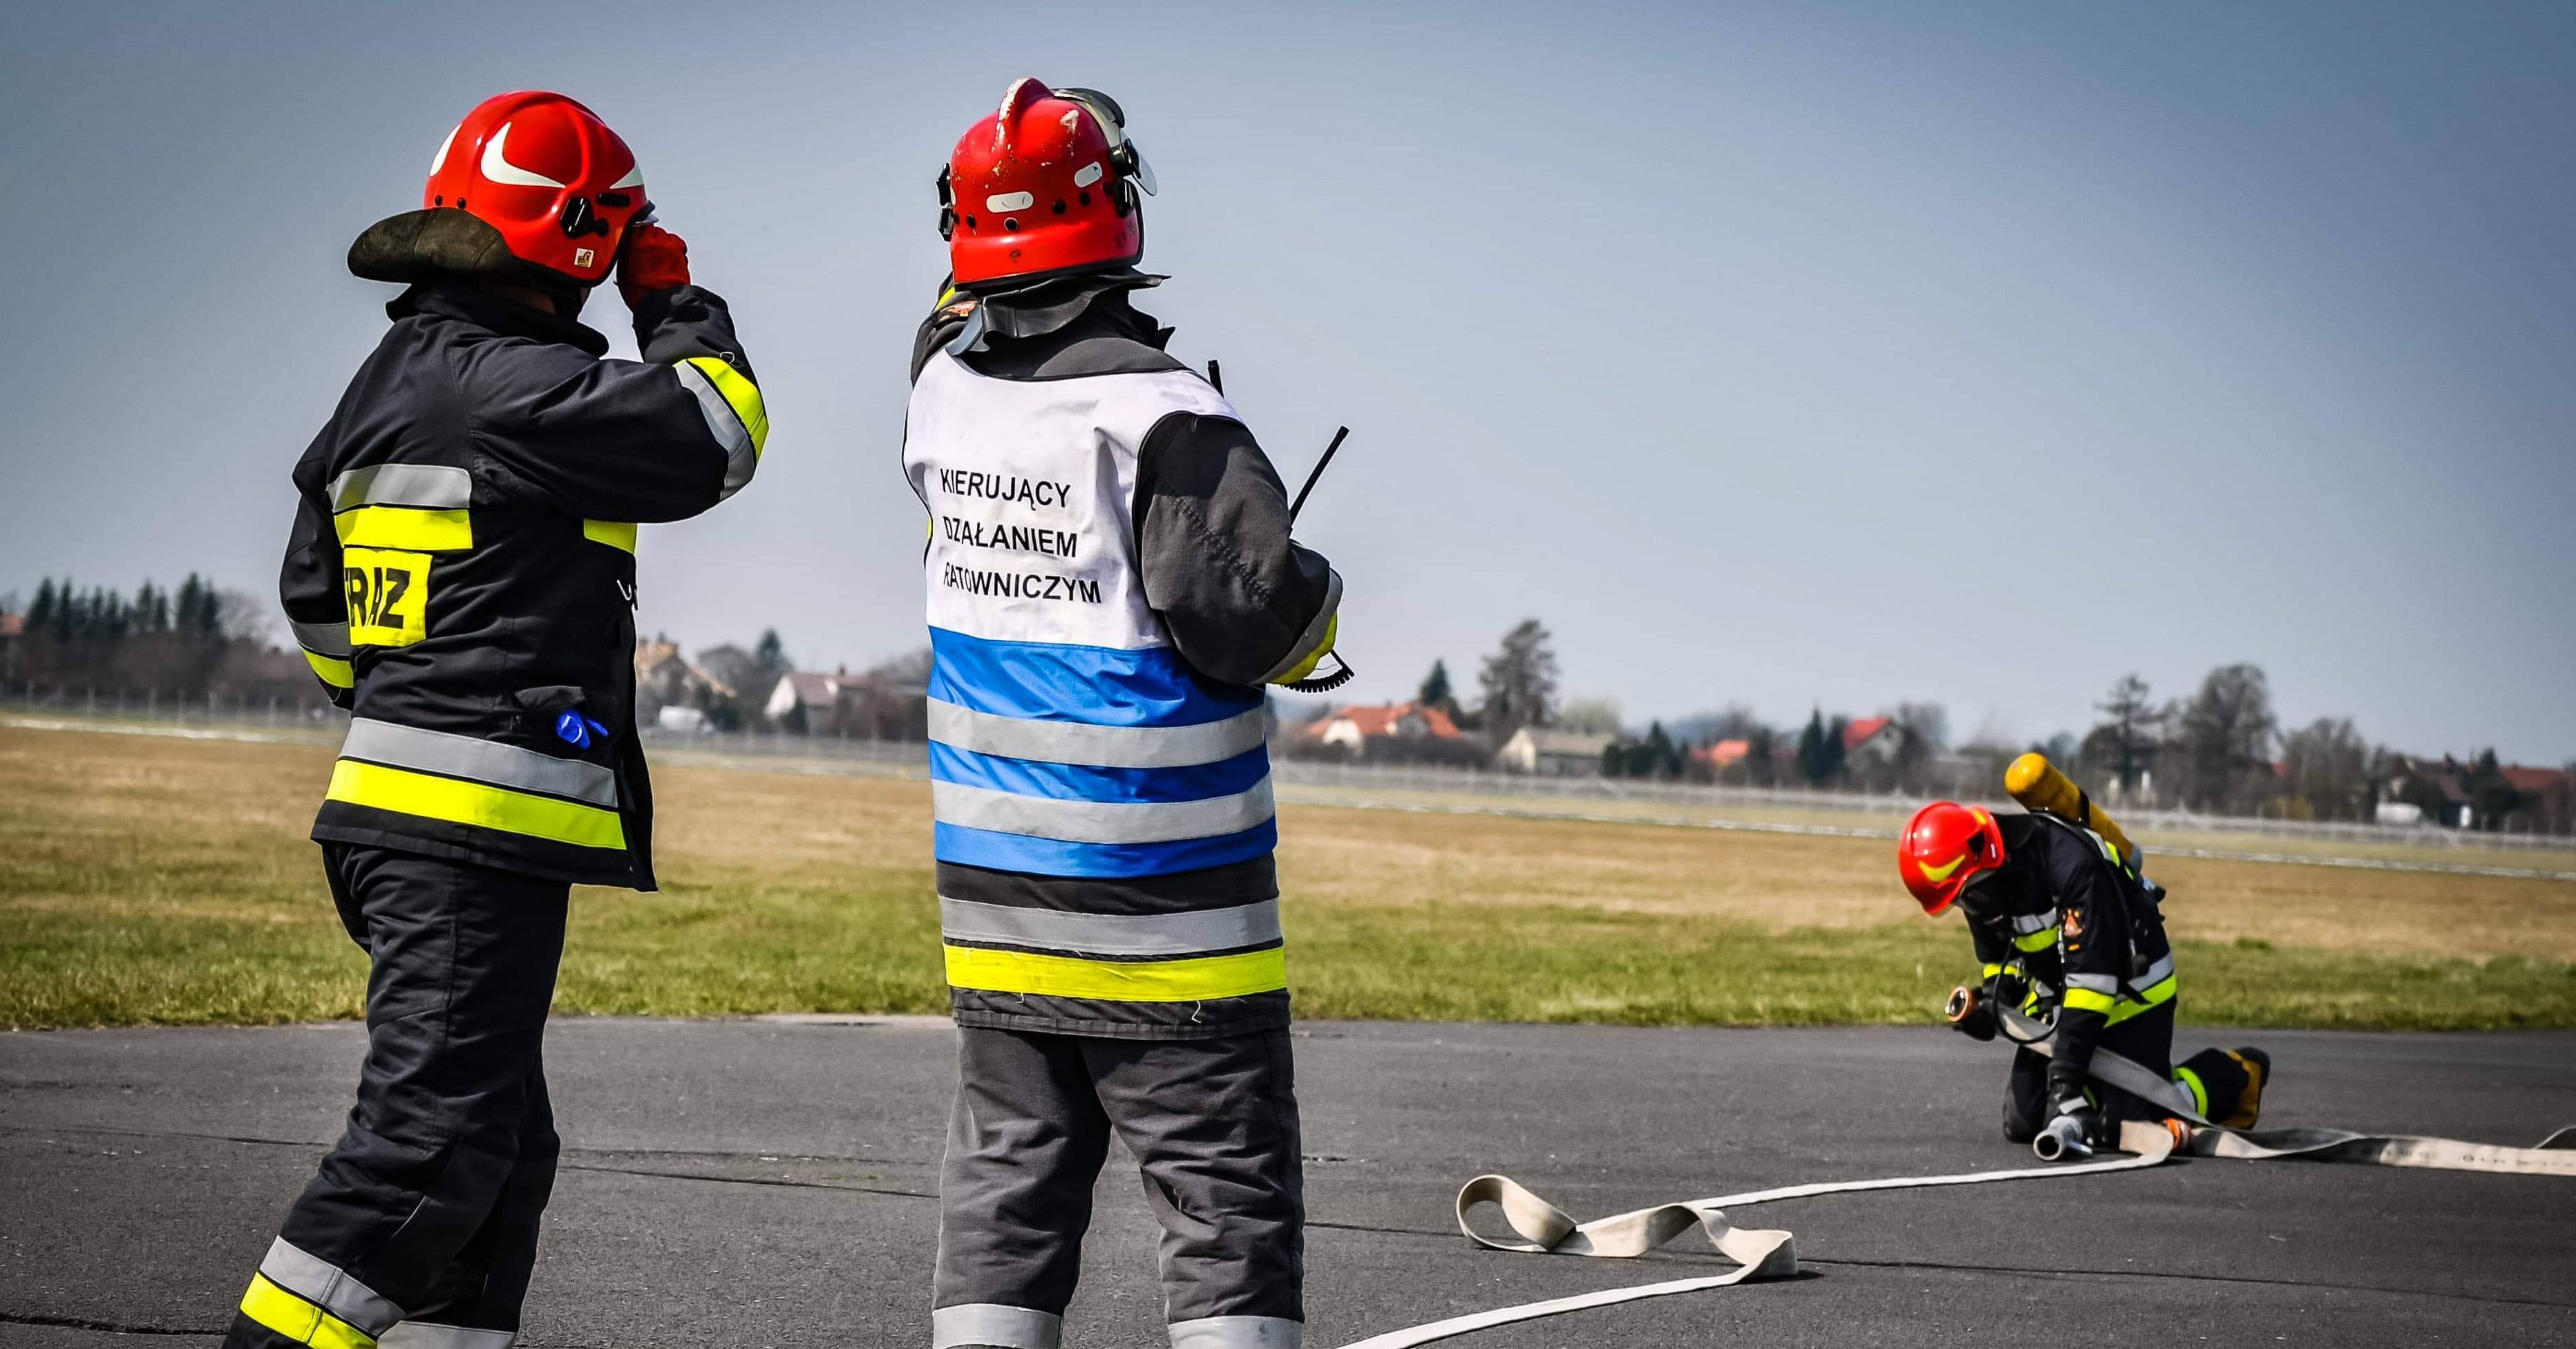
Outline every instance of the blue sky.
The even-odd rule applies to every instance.
[[[2176,5],[1386,7],[1079,6],[705,7],[640,3],[615,8],[97,5],[20,14],[0,40],[0,220],[15,303],[0,340],[16,393],[0,452],[0,592],[54,573],[123,586],[196,568],[265,592],[292,509],[285,474],[381,328],[383,289],[344,274],[344,247],[368,222],[414,205],[432,150],[466,107],[505,87],[557,87],[621,128],[704,281],[732,299],[777,423],[759,482],[708,518],[644,532],[642,620],[696,648],[777,626],[805,663],[863,665],[920,642],[919,510],[897,475],[907,340],[943,268],[930,180],[949,143],[1020,73],[1114,92],[1159,172],[1147,264],[1176,278],[1150,300],[1188,360],[1223,359],[1229,391],[1293,483],[1340,422],[1354,434],[1305,519],[1351,583],[1344,633],[1361,697],[1400,696],[1441,656],[1463,680],[1505,627],[1535,614],[1557,633],[1569,693],[1616,696],[1636,722],[1743,701],[1777,721],[1933,698],[1960,732],[2081,730],[2100,691],[2130,669],[2175,694],[2221,661],[2262,663],[2287,720],[2342,714],[2399,748],[2576,758],[2576,462],[2576,10],[2564,6]],[[587,317],[616,332],[624,310],[603,294]]]

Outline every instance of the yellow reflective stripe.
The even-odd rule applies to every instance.
[[[1286,988],[1283,948],[1276,948],[1230,955],[1163,961],[1104,961],[949,945],[945,947],[947,981],[954,987],[1013,993],[1138,1002],[1190,1001],[1246,995]]]
[[[346,759],[337,760],[325,799],[595,848],[622,849],[626,846],[620,817],[615,811],[508,790],[483,784],[440,777]]]
[[[586,539],[618,548],[629,553],[636,552],[637,524],[630,522],[615,522],[584,519],[583,534]]]
[[[2170,976],[2147,989],[2135,1000],[2123,1000],[2109,1018],[2110,1024],[2117,1024],[2171,1000],[2175,996],[2177,976]]]
[[[333,525],[342,546],[449,552],[473,547],[470,510],[429,510],[389,506],[363,506],[336,514]]]
[[[302,653],[318,678],[328,686],[338,689],[348,689],[354,687],[354,674],[350,660],[319,655],[307,650]]]
[[[2113,996],[2081,988],[2068,988],[2063,995],[2063,1006],[2070,1010],[2092,1011],[2109,1015],[2118,1003]]]
[[[1991,979],[2003,973],[2006,967],[2000,963],[1987,963],[1982,966],[1982,977]]]
[[[240,1311],[257,1323],[298,1343],[321,1349],[375,1349],[376,1339],[310,1302],[274,1284],[262,1275],[255,1275],[240,1304]]]
[[[753,382],[724,361],[711,357],[690,357],[681,362],[696,368],[715,386],[751,438],[756,458],[763,450],[769,426],[761,393]]]
[[[2045,950],[2051,947],[2056,941],[2057,933],[2054,928],[2045,928],[2038,931],[2017,936],[2013,944],[2017,950],[2027,953]]]
[[[2206,1117],[2209,1110],[2207,1089],[2197,1074],[2188,1068],[2178,1067],[2173,1070],[2173,1078],[2187,1087],[2194,1102],[2194,1112]]]

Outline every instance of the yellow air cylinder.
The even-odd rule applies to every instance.
[[[2134,870],[2140,863],[2138,849],[2112,819],[2090,801],[2090,797],[2038,752],[2022,754],[2007,769],[2004,783],[2009,794],[2028,810],[2048,810],[2092,830],[2114,846],[2119,852],[2121,862]]]

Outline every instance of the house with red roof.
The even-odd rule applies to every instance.
[[[1402,741],[1459,741],[1461,733],[1445,709],[1412,702],[1378,706],[1355,706],[1332,710],[1306,723],[1297,731],[1297,740],[1306,745],[1342,747],[1356,756],[1367,753],[1371,741],[1392,739]]]

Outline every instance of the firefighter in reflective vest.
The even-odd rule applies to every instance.
[[[1302,1332],[1302,1197],[1262,684],[1304,680],[1334,644],[1341,582],[1322,557],[1290,542],[1286,494],[1252,434],[1215,387],[1163,351],[1170,333],[1130,304],[1143,287],[1141,199],[1154,182],[1110,98],[1022,79],[961,139],[940,178],[954,278],[916,344],[904,466],[929,515],[925,565],[933,665],[929,706],[938,891],[948,980],[961,1037],[959,1088],[945,1153],[933,1320],[935,1345],[1054,1349],[1076,1276],[1096,1176],[1113,1132],[1141,1164],[1145,1193],[1163,1228],[1161,1263],[1170,1340],[1179,1349],[1296,1346]]]
[[[650,794],[632,720],[636,524],[697,516],[751,479],[768,430],[762,399],[722,299],[690,283],[684,245],[648,223],[644,179],[629,148],[591,111],[561,94],[520,92],[485,101],[439,146],[420,209],[371,226],[350,249],[353,273],[408,286],[387,308],[393,322],[292,474],[300,502],[280,581],[285,611],[311,667],[353,719],[313,830],[343,925],[370,956],[368,1047],[354,1111],[253,1277],[225,1345],[341,1349],[503,1349],[513,1341],[558,1152],[539,1051],[565,929],[570,882],[652,889]],[[642,362],[602,359],[608,342],[574,316],[612,269],[633,315]]]
[[[1943,800],[1920,809],[1900,836],[1899,863],[1903,881],[1928,915],[1957,905],[1965,915],[1981,970],[1980,983],[1952,998],[1952,1025],[1975,1038],[2036,1039],[2051,1007],[2056,1010],[2049,1054],[2017,1049],[2003,1115],[2006,1138],[2024,1144],[2054,1131],[2075,1156],[2116,1136],[2119,1121],[2171,1118],[2165,1106],[2088,1078],[2097,1052],[2109,1051],[2177,1084],[2199,1114],[2216,1125],[2252,1127],[2271,1063],[2260,1049],[2204,1050],[2176,1065],[2171,1059],[2178,981],[2158,902],[2162,892],[2141,879],[2133,857],[2098,833],[2047,809],[1997,816],[1984,809]]]

